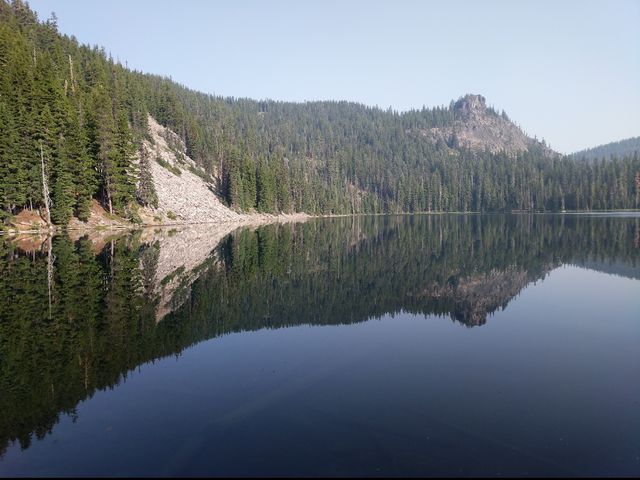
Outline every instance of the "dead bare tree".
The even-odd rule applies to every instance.
[[[42,174],[42,179],[43,199],[45,207],[46,218],[47,224],[50,228],[51,225],[50,208],[50,200],[48,184],[45,171],[44,158],[42,143],[40,141],[41,164]]]
[[[73,63],[71,55],[69,53],[68,57],[69,61],[70,77],[70,82],[71,90],[75,95],[75,80],[74,76]]]

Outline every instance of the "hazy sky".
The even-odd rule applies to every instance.
[[[110,0],[106,2],[79,0],[30,0],[30,4],[44,20],[55,10],[61,32],[75,35],[81,43],[104,46],[106,51],[135,69],[165,75],[192,88],[226,96],[290,100],[345,99],[398,110],[447,104],[465,93],[482,93],[490,105],[504,110],[529,134],[545,139],[554,148],[565,153],[640,134],[640,0],[566,1],[347,1],[310,0],[270,1]]]

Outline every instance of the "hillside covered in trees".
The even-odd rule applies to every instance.
[[[214,184],[217,196],[230,208],[244,212],[305,212],[313,214],[366,213],[433,211],[485,211],[637,208],[639,202],[640,160],[637,154],[604,162],[583,163],[554,153],[546,145],[528,137],[505,115],[485,106],[484,97],[469,95],[446,107],[424,108],[401,113],[348,102],[325,101],[296,103],[218,97],[194,91],[163,77],[129,70],[108,56],[102,48],[80,45],[75,38],[59,34],[55,16],[42,23],[23,0],[0,1],[0,220],[5,223],[24,209],[50,210],[51,222],[65,226],[74,215],[83,221],[89,216],[92,201],[99,201],[108,212],[140,222],[139,207],[153,208],[155,196],[149,169],[155,159],[140,155],[141,145],[149,137],[148,116],[175,132],[186,147],[186,153]]]
[[[571,156],[576,159],[580,160],[591,161],[604,159],[607,160],[614,156],[620,158],[627,156],[631,156],[636,153],[640,152],[640,137],[634,137],[602,145],[574,153]]]

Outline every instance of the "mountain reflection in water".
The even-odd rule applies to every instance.
[[[109,389],[126,379],[127,373],[144,363],[178,353],[199,342],[233,332],[302,325],[336,325],[351,324],[399,312],[446,317],[470,328],[486,324],[492,313],[504,308],[526,287],[565,263],[636,279],[640,278],[639,219],[614,217],[482,215],[427,215],[339,218],[247,228],[201,226],[175,229],[146,230],[110,238],[99,235],[72,239],[67,236],[10,238],[0,237],[0,407],[0,453],[16,440],[26,450],[34,438],[44,438],[64,414],[74,415],[75,406],[98,390]]]

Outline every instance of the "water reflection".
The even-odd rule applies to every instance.
[[[345,218],[232,230],[232,227],[147,230],[116,237],[109,236],[0,239],[0,452],[15,440],[26,450],[34,438],[44,438],[64,414],[74,415],[76,404],[97,391],[118,385],[137,366],[161,357],[178,354],[195,343],[232,332],[300,325],[338,325],[356,323],[399,311],[447,317],[468,327],[484,325],[491,313],[503,308],[527,286],[565,263],[632,278],[640,278],[639,219],[554,216],[474,216],[404,216]]]

